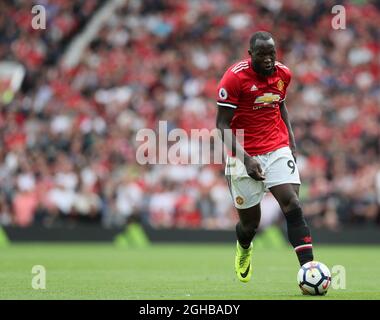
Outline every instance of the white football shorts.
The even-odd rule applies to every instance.
[[[249,176],[243,163],[237,158],[228,156],[226,162],[225,173],[229,187],[235,207],[239,209],[245,209],[256,205],[261,202],[262,198],[269,189],[274,186],[284,184],[301,184],[299,173],[298,169],[291,152],[290,148],[287,146],[265,154],[252,157],[259,162],[265,176],[265,181],[257,181]]]

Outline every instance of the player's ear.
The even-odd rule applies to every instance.
[[[251,57],[252,55],[252,50],[250,49],[248,49],[248,53]]]

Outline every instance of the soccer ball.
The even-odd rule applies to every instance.
[[[312,261],[303,265],[300,269],[297,275],[297,281],[301,290],[304,295],[325,295],[331,283],[331,275],[330,271],[327,266],[320,262],[316,261]]]

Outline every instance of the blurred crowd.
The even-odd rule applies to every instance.
[[[222,1],[130,0],[117,9],[83,53],[79,64],[73,68],[63,68],[61,55],[71,36],[79,31],[99,5],[97,1],[38,1],[48,8],[50,18],[46,30],[32,30],[28,21],[32,1],[1,1],[0,6],[0,60],[20,61],[27,69],[27,76],[21,90],[9,101],[0,101],[0,223],[26,226],[34,223],[51,224],[64,222],[75,223],[81,220],[102,224],[107,227],[123,225],[131,216],[157,227],[202,228],[233,228],[237,219],[221,165],[140,165],[136,163],[137,133],[142,128],[158,129],[158,120],[167,120],[168,130],[179,128],[186,130],[215,127],[217,83],[230,64],[247,57],[248,41],[253,31],[266,30],[272,32],[277,45],[278,59],[292,69],[293,79],[286,98],[298,147],[298,164],[302,178],[301,197],[305,214],[314,226],[336,230],[346,224],[380,224],[380,28],[380,1],[343,1],[347,18],[345,30],[333,30],[331,9],[336,1],[278,0],[230,0]],[[269,195],[267,203],[274,203]]]

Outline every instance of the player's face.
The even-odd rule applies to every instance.
[[[276,52],[274,43],[273,39],[266,40],[262,40],[258,39],[260,40],[256,40],[255,47],[248,50],[252,60],[252,64],[255,71],[260,74],[266,76],[270,76],[274,71],[275,62],[276,58]]]

